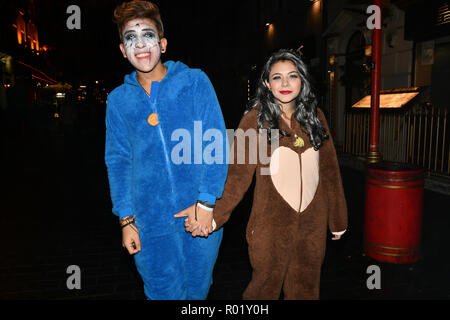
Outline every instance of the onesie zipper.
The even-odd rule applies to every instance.
[[[167,172],[168,172],[170,185],[171,189],[171,193],[174,195],[175,194],[174,190],[175,190],[173,183],[174,183],[173,174],[171,168],[168,149],[166,143],[162,129],[162,121],[157,126],[157,128],[164,151],[164,156],[165,156]],[[155,88],[151,88],[150,92],[150,96],[146,93],[144,88],[140,85],[141,88],[144,92],[146,97],[146,101],[150,107],[150,112],[158,114],[158,110],[157,107],[159,91],[161,90],[163,79],[158,85],[154,91]],[[172,197],[170,197],[173,206],[175,207],[175,199]],[[152,84],[153,87],[153,81]]]

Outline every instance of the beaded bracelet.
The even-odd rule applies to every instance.
[[[140,227],[136,226],[134,221],[131,222],[128,222],[130,223],[124,225],[123,227],[122,225],[122,229],[126,227],[126,226],[130,226],[135,232],[139,234],[138,228]]]
[[[135,222],[135,215],[133,215],[125,217],[120,220],[120,224],[122,228],[125,226]]]
[[[122,229],[127,226],[130,225],[134,225],[135,221],[133,220],[131,221],[129,221],[129,222],[122,225],[121,226]]]

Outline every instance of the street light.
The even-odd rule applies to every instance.
[[[275,26],[274,24],[267,22],[269,23],[266,23],[267,30],[267,34],[268,38],[272,38],[274,36]]]

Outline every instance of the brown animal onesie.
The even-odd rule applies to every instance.
[[[263,164],[259,156],[256,164],[249,164],[251,152],[257,152],[254,147],[250,146],[246,137],[245,150],[245,164],[238,164],[239,155],[243,150],[238,147],[237,136],[234,141],[228,175],[222,198],[217,201],[214,213],[214,220],[218,229],[228,220],[232,211],[242,199],[249,187],[256,171],[256,182],[253,200],[253,205],[246,231],[250,261],[253,269],[252,278],[243,295],[243,299],[278,299],[282,289],[285,299],[318,299],[320,282],[321,267],[325,253],[327,229],[327,224],[331,232],[341,232],[347,228],[347,210],[337,158],[332,139],[325,140],[319,150],[315,151],[311,144],[308,136],[301,128],[293,115],[290,127],[283,121],[279,122],[280,129],[290,133],[291,137],[280,135],[279,147],[271,153],[270,143],[265,147],[258,139],[257,148],[267,148],[266,156],[270,156],[270,163]],[[245,132],[250,129],[257,130],[257,110],[253,109],[242,118],[239,127]],[[318,116],[329,135],[329,130],[323,112],[318,108]],[[260,169],[269,170],[271,174],[264,173]]]

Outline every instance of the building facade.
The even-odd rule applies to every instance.
[[[397,110],[380,109],[380,150],[384,155],[384,159],[388,160],[412,163],[425,167],[429,172],[450,175],[450,151],[448,145],[449,134],[447,129],[450,85],[447,80],[450,73],[450,18],[449,1],[392,0],[383,2],[382,16],[381,67],[380,89],[382,93],[418,91],[420,99],[413,100]],[[370,1],[347,0],[349,1],[327,1],[327,25],[323,34],[326,50],[327,62],[327,105],[329,109],[329,121],[338,149],[364,158],[368,148],[368,113],[354,111],[354,105],[364,97],[370,95],[371,83],[371,60],[372,30],[368,29],[367,21],[372,12],[367,12]]]

